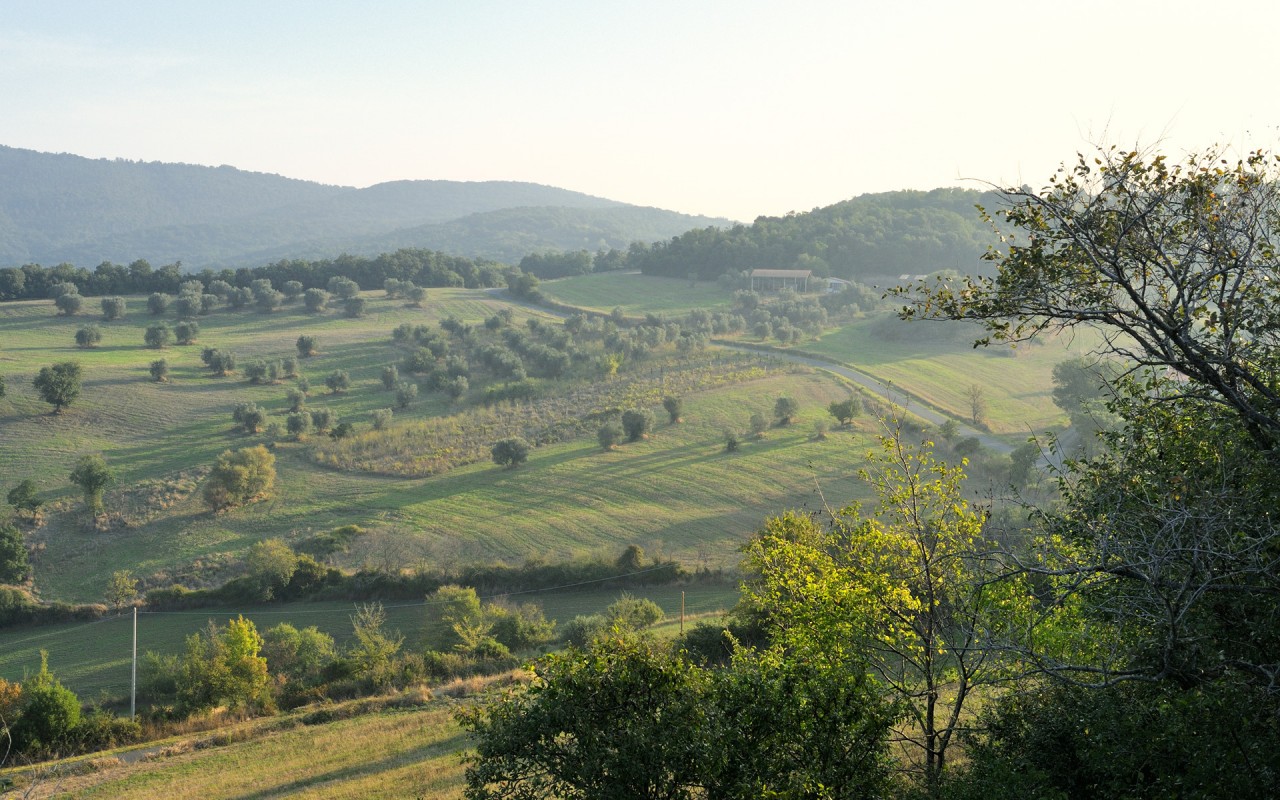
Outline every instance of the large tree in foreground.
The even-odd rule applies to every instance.
[[[1272,450],[1280,441],[1280,348],[1280,156],[1258,151],[1232,162],[1215,150],[1189,156],[1184,163],[1174,163],[1164,156],[1110,148],[1060,169],[1044,190],[1014,189],[1003,192],[1008,205],[990,219],[1002,241],[985,256],[999,266],[996,276],[918,286],[904,314],[908,317],[975,319],[987,328],[989,341],[1017,342],[1045,330],[1087,326],[1103,332],[1107,349],[1129,363],[1179,377],[1182,396],[1231,409],[1260,448]]]

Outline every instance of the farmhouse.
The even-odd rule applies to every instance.
[[[756,291],[776,291],[784,288],[788,288],[807,293],[810,280],[813,276],[811,270],[761,269],[754,269],[751,273],[751,290]]]

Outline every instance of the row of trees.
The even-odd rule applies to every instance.
[[[0,300],[33,299],[55,297],[54,288],[58,283],[75,286],[78,294],[101,296],[160,293],[179,294],[184,281],[200,281],[207,293],[216,294],[218,281],[232,288],[250,288],[255,280],[265,280],[285,290],[294,281],[304,289],[324,289],[333,278],[348,278],[364,290],[382,289],[389,278],[423,287],[456,287],[479,288],[500,286],[509,267],[495,262],[468,259],[420,249],[404,249],[374,257],[342,255],[336,258],[313,261],[301,260],[282,260],[262,267],[184,272],[180,262],[155,269],[145,260],[134,261],[127,266],[104,262],[92,271],[67,264],[46,268],[36,264],[0,269]]]

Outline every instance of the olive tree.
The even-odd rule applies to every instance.
[[[103,510],[102,493],[116,478],[101,454],[87,454],[80,458],[69,476],[69,480],[83,491],[86,504],[94,514],[101,514]]]
[[[275,457],[266,447],[260,445],[232,451],[225,451],[218,459],[206,480],[203,492],[204,501],[215,511],[245,504],[270,492],[276,478]]]
[[[522,439],[517,437],[502,439],[494,444],[491,450],[492,459],[496,464],[510,468],[515,468],[526,461],[529,453],[529,444]]]
[[[60,413],[63,408],[69,405],[79,396],[81,389],[82,368],[78,362],[63,362],[48,366],[42,367],[33,380],[33,385],[43,400],[55,406],[54,413]]]

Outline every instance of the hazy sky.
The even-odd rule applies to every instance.
[[[520,180],[553,185],[638,204],[747,220],[825,205],[866,192],[996,182],[1041,184],[1059,163],[1093,142],[1162,144],[1174,153],[1218,143],[1249,147],[1278,145],[1280,63],[1268,44],[1280,29],[1280,4],[1269,2],[1082,2],[915,0],[908,2],[705,2],[690,0],[520,2],[373,0],[360,2],[0,0],[0,144],[81,155],[233,166],[335,184],[362,186],[393,179]]]

